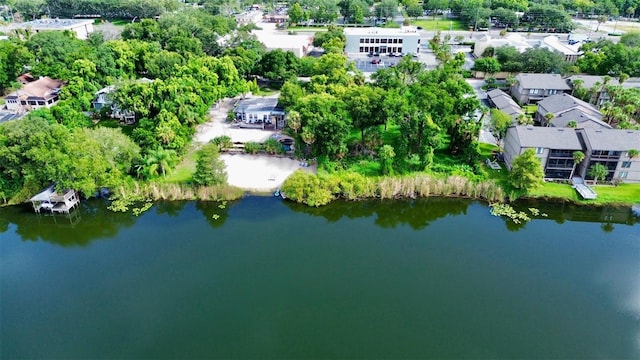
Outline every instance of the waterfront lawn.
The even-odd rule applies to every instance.
[[[179,165],[175,167],[171,173],[167,174],[165,178],[160,178],[158,181],[166,183],[185,184],[191,182],[193,174],[195,173],[196,167],[196,160],[197,150],[193,145],[192,148],[185,156],[183,160]]]
[[[582,201],[577,192],[571,185],[567,184],[561,184],[557,183],[545,182],[542,186],[530,191],[529,196],[537,198],[558,198],[565,199],[576,202]]]
[[[595,201],[599,203],[617,203],[632,204],[640,202],[640,184],[621,184],[617,186],[607,185],[600,185],[594,186],[594,189],[598,195],[597,199]]]
[[[568,184],[548,183],[544,183],[542,187],[532,190],[528,195],[532,197],[545,198],[556,198],[565,199],[574,202],[584,204],[595,204],[599,205],[610,204],[630,204],[637,203],[640,199],[640,184],[621,184],[617,186],[607,185],[597,185],[592,187],[598,195],[596,199],[592,200],[585,200],[581,198],[575,189]]]
[[[468,30],[463,27],[461,21],[457,20],[452,20],[437,18],[439,19],[425,19],[411,20],[411,25],[415,26],[419,26],[428,31],[439,30],[439,31],[460,30]]]

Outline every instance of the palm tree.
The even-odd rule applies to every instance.
[[[582,88],[584,83],[584,80],[580,79],[576,79],[572,81],[571,80],[572,88],[571,95],[574,96],[574,94]],[[579,97],[578,95],[577,97]]]
[[[556,116],[551,112],[547,112],[544,116],[547,128],[548,127],[550,127],[553,119]]]
[[[574,162],[570,177],[568,178],[572,179],[576,168],[578,164],[582,163],[582,162],[585,158],[585,154],[581,151],[574,151],[572,155]]]
[[[597,184],[598,180],[603,179],[608,175],[609,171],[607,167],[602,164],[599,163],[595,163],[590,167],[589,174],[593,179],[594,180],[594,184]]]
[[[529,116],[525,114],[520,114],[519,116],[518,114],[517,120],[519,125],[532,125],[533,123],[533,119]]]
[[[301,117],[300,113],[294,110],[293,110],[289,112],[287,120],[288,121],[288,125],[296,134],[299,129],[300,129],[301,125]]]
[[[615,112],[615,108],[611,102],[607,102],[600,108],[601,113],[605,116],[605,121],[609,124],[611,124],[612,119],[613,121],[613,116]]]
[[[577,128],[578,124],[575,120],[570,120],[569,122],[568,120],[567,127],[570,128]]]
[[[306,151],[308,155],[310,152],[310,147],[316,140],[315,134],[310,131],[306,128],[304,128],[301,135],[302,139],[305,143],[307,147]]]
[[[152,177],[161,173],[163,177],[169,172],[176,159],[176,151],[169,149],[165,149],[159,146],[155,149],[149,150],[147,154],[143,158],[143,163],[141,169],[146,177]]]
[[[618,81],[621,86],[629,77],[629,75],[625,73],[621,73],[618,78]]]

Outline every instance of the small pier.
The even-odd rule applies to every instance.
[[[55,185],[51,185],[40,193],[31,198],[30,200],[36,213],[40,213],[42,211],[48,211],[52,213],[63,213],[68,214],[73,209],[78,206],[80,202],[78,197],[74,190],[67,190],[60,194],[55,191]]]
[[[572,182],[577,192],[581,195],[583,199],[596,199],[597,197],[597,193],[590,187],[586,185],[585,186],[584,180],[580,177],[574,177],[573,179],[572,177]]]

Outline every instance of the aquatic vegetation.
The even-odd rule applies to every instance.
[[[489,204],[491,213],[494,216],[504,216],[510,218],[514,223],[519,224],[523,222],[527,222],[531,220],[531,216],[538,216],[547,217],[547,213],[541,213],[539,209],[535,208],[528,208],[530,215],[523,211],[519,211],[515,210],[512,206],[508,204],[499,203]]]

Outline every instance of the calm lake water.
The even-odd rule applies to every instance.
[[[73,218],[37,215],[22,207],[0,209],[0,358],[24,358],[528,358],[597,358],[640,359],[640,220],[626,208],[586,208],[555,204],[522,204],[523,208],[535,206],[548,215],[520,225],[490,215],[486,204],[458,199],[428,199],[417,201],[338,202],[316,210],[267,197],[249,197],[220,209],[218,203],[174,202],[160,203],[139,217],[109,212],[101,202],[85,203]]]

